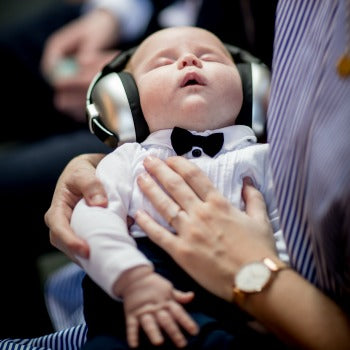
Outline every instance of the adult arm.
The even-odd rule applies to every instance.
[[[146,158],[145,165],[147,171],[157,179],[171,197],[161,190],[152,177],[145,174],[139,178],[139,186],[159,211],[175,228],[177,235],[172,234],[160,226],[144,212],[139,212],[136,218],[139,225],[148,233],[149,237],[164,249],[193,277],[207,289],[228,301],[232,301],[232,278],[243,264],[268,256],[278,259],[272,245],[271,230],[266,213],[266,209],[261,194],[249,185],[244,185],[243,194],[246,204],[246,211],[242,212],[232,207],[216,189],[207,177],[195,166],[181,157],[169,158],[165,163],[155,158]],[[271,285],[262,292],[248,296],[242,301],[238,301],[240,307],[248,312],[279,337],[288,343],[307,349],[349,349],[350,339],[350,322],[348,316],[328,297],[293,270],[287,269],[279,272]]]
[[[83,197],[89,205],[99,206],[103,207],[107,206],[107,196],[101,183],[95,175],[95,169],[100,160],[105,156],[102,154],[86,154],[73,158],[65,168],[58,180],[54,193],[50,207],[45,215],[45,222],[50,230],[50,238],[51,244],[63,252],[75,262],[75,254],[88,258],[89,254],[89,248],[86,242],[80,238],[76,236],[70,226],[70,220],[73,209],[79,200]]]

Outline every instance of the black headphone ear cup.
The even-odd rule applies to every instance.
[[[91,103],[87,105],[88,117],[90,120],[90,130],[94,133],[104,142],[113,147],[125,142],[134,142],[132,141],[142,142],[149,134],[149,129],[143,115],[140,104],[140,100],[136,82],[130,73],[124,71],[122,72],[111,72],[100,77],[93,85],[89,93]],[[112,143],[112,138],[116,138],[116,142]]]
[[[101,76],[102,74],[103,76],[112,72],[120,72],[124,69],[137,48],[138,47],[134,47],[127,50],[117,54],[109,63],[104,66],[101,72]]]
[[[124,72],[117,73],[118,74],[122,82],[128,100],[135,129],[136,139],[137,142],[141,142],[146,139],[150,132],[142,111],[138,89],[135,81],[133,77],[130,73]]]
[[[123,71],[132,55],[136,51],[136,47],[123,52],[119,54],[97,74],[91,83],[87,93],[87,100],[86,109],[90,130],[94,134],[107,145],[114,148],[125,142],[142,142],[149,134],[149,129],[143,115],[140,102],[137,86],[131,74],[127,72]]]
[[[252,80],[251,63],[237,63],[236,65],[241,78],[243,91],[243,101],[241,109],[238,116],[237,115],[236,124],[241,124],[249,126],[253,125],[252,124]]]
[[[236,64],[238,70],[242,81],[243,95],[243,102],[241,110],[236,120],[236,124],[241,124],[246,125],[252,128],[260,142],[266,142],[267,102],[270,84],[270,71],[266,65],[259,59],[248,52],[230,44],[226,44],[226,46]]]

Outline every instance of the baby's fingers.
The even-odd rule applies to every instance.
[[[156,316],[158,323],[161,327],[168,335],[177,347],[181,348],[186,346],[187,345],[187,341],[171,314],[166,310],[159,310],[156,314]]]
[[[173,290],[173,296],[176,301],[181,304],[185,304],[191,302],[194,297],[194,292],[188,291],[190,292],[185,292],[174,289]]]
[[[197,334],[199,330],[198,326],[183,307],[177,303],[173,302],[169,304],[169,310],[176,322],[191,335],[195,335]]]
[[[137,318],[133,317],[127,317],[126,322],[127,341],[130,347],[133,348],[134,348],[138,347],[139,341],[138,337],[139,331],[139,324]]]
[[[147,313],[140,316],[139,319],[142,327],[150,341],[153,345],[159,345],[163,343],[164,342],[164,338],[159,328],[158,324],[153,315]]]

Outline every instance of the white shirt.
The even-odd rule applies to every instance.
[[[137,39],[144,34],[151,19],[154,9],[152,1],[148,0],[87,0],[83,6],[83,12],[98,8],[104,9],[110,11],[118,21],[120,24],[120,34],[122,40],[129,41]],[[196,20],[202,1],[203,0],[178,0],[161,11],[158,16],[158,22],[161,28],[173,26],[188,26],[195,25]]]
[[[107,10],[113,14],[120,24],[120,35],[122,39],[127,41],[136,39],[144,33],[151,18],[153,11],[153,3],[149,0],[87,0],[83,6],[83,12],[98,8]]]
[[[97,175],[104,184],[108,194],[108,208],[92,207],[87,206],[84,200],[80,201],[74,210],[71,222],[72,227],[77,235],[85,239],[90,247],[90,259],[79,259],[84,269],[97,284],[113,297],[112,287],[121,274],[128,269],[140,265],[151,264],[146,258],[136,247],[134,239],[145,235],[137,224],[133,225],[129,234],[126,222],[127,215],[133,217],[136,211],[141,208],[145,210],[159,223],[171,231],[171,227],[167,223],[155,210],[151,204],[143,195],[139,189],[136,180],[139,175],[144,172],[143,160],[146,156],[151,155],[164,159],[176,155],[172,148],[170,140],[171,130],[161,130],[150,135],[142,144],[134,143],[128,143],[121,146],[105,157],[99,164],[97,170]],[[263,193],[275,234],[277,247],[283,260],[287,260],[284,245],[279,227],[276,205],[273,196],[273,186],[268,166],[268,144],[256,144],[256,139],[252,130],[245,126],[237,125],[214,131],[224,133],[224,144],[222,149],[213,159],[203,153],[201,157],[194,158],[191,151],[184,156],[199,166],[209,177],[214,183],[220,192],[235,206],[243,209],[243,202],[241,197],[242,179],[246,176],[250,176],[259,190]],[[195,134],[206,135],[213,133],[212,130]]]

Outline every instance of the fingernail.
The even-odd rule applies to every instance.
[[[253,179],[252,181],[251,177],[247,176],[243,178],[243,184],[246,185],[254,186]]]
[[[138,177],[138,180],[145,182],[150,182],[151,178],[149,174],[147,172],[143,172],[145,173],[141,173]]]
[[[139,210],[141,209],[137,210],[134,216],[135,220],[139,219],[139,218],[144,216],[144,214],[143,210]]]
[[[104,204],[105,200],[106,202],[106,197],[100,194],[96,194],[94,195],[90,198],[90,201],[92,205],[97,205]]]
[[[152,164],[150,163],[154,162],[155,159],[156,158],[150,155],[146,157],[145,156],[144,163],[147,164]]]

